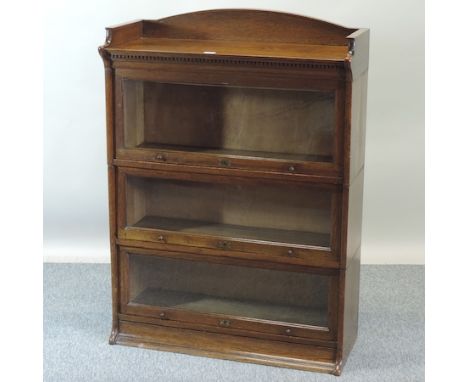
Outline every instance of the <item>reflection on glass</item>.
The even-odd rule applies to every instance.
[[[125,80],[123,88],[124,96],[124,139],[126,148],[139,148],[189,151],[283,159],[328,162],[332,161],[335,118],[335,104],[334,93],[311,91],[288,90],[171,84],[130,80]]]
[[[127,181],[126,197],[127,203],[127,226],[180,232],[249,239],[263,241],[306,245],[322,247],[330,247],[331,209],[331,192],[308,185],[264,184],[265,183],[241,184],[211,183],[134,177],[128,176]]]
[[[281,322],[327,327],[329,277],[307,273],[288,272],[233,265],[227,265],[142,255],[131,254],[129,266],[130,286],[130,302],[144,305],[179,309],[202,313],[210,313]]]

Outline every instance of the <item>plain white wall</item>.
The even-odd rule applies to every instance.
[[[424,2],[401,0],[374,1],[370,0],[276,1],[202,1],[159,2],[151,0],[54,1],[49,0],[46,11],[44,67],[44,106],[44,253],[46,261],[108,261],[107,181],[105,147],[104,69],[96,47],[104,42],[105,33],[104,27],[140,18],[153,19],[204,9],[221,8],[254,8],[290,12],[325,20],[350,27],[366,27],[371,29],[370,67],[369,74],[362,258],[363,263],[424,263]]]

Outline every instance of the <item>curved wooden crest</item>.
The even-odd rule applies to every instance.
[[[236,9],[220,9],[183,14],[157,20],[145,20],[143,24],[143,35],[163,38],[220,40],[277,42],[288,43],[313,44],[347,45],[346,37],[357,29],[347,28],[320,20],[292,14],[269,11]]]

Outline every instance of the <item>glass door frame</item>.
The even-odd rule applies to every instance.
[[[114,76],[115,96],[114,101],[115,147],[116,159],[126,161],[141,161],[157,163],[176,163],[183,165],[213,167],[223,170],[233,170],[237,169],[312,176],[330,178],[330,182],[339,183],[343,177],[343,165],[342,148],[344,140],[345,122],[344,106],[345,98],[345,90],[342,82],[334,80],[316,80],[305,74],[276,72],[273,79],[268,69],[261,72],[244,72],[244,79],[236,78],[236,81],[230,81],[230,71],[221,69],[214,76],[210,73],[194,78],[192,73],[186,73],[187,68],[180,68],[167,72],[162,67],[160,71],[155,69],[150,72],[136,69],[116,69]],[[125,80],[136,80],[189,85],[226,86],[265,88],[273,90],[302,90],[330,92],[334,93],[335,103],[335,124],[333,140],[332,162],[312,162],[292,161],[259,157],[254,159],[236,155],[227,155],[185,152],[176,150],[159,150],[132,148],[126,148],[124,142],[124,107],[123,84]]]
[[[181,309],[146,305],[130,302],[130,256],[134,255],[155,256],[163,258],[170,258],[201,262],[228,264],[249,267],[258,267],[264,269],[264,265],[260,265],[240,259],[222,259],[199,255],[166,251],[158,251],[138,248],[124,247],[119,247],[120,288],[120,313],[125,315],[146,317],[156,319],[159,324],[172,326],[178,324],[183,326],[208,330],[246,334],[271,336],[279,339],[298,338],[328,341],[336,341],[337,337],[338,308],[340,271],[328,269],[307,269],[308,273],[319,274],[329,277],[327,327],[275,321],[223,314],[203,313]],[[283,270],[305,272],[305,269],[287,267]],[[273,268],[281,270],[280,266]]]
[[[167,231],[159,229],[132,227],[127,225],[127,177],[132,176],[148,178],[215,183],[242,184],[254,184],[254,181],[247,178],[217,175],[159,171],[134,168],[124,168],[120,167],[117,171],[117,201],[118,205],[117,224],[118,240],[130,241],[150,242],[161,248],[171,248],[178,251],[193,251],[195,247],[202,253],[211,255],[229,257],[242,257],[256,260],[317,267],[340,268],[341,240],[340,224],[342,211],[341,212],[342,187],[338,185],[305,183],[297,182],[297,186],[306,185],[325,189],[332,193],[331,200],[331,208],[330,247],[322,247],[291,243],[261,242],[254,240],[242,238],[237,238],[172,231]],[[263,179],[264,183],[292,185],[290,180],[289,182],[267,179]]]

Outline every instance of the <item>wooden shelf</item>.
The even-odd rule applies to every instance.
[[[310,155],[294,154],[271,152],[241,150],[209,148],[201,147],[185,146],[161,144],[144,143],[135,147],[138,149],[162,151],[178,153],[203,154],[208,154],[216,156],[228,157],[234,157],[248,159],[259,159],[257,158],[282,161],[305,162],[332,162],[333,158],[331,156],[319,155]]]
[[[282,305],[257,301],[236,300],[203,294],[153,288],[150,287],[145,289],[130,302],[133,303],[160,307],[182,309],[200,313],[213,314],[219,314],[265,320],[300,324],[325,327],[327,323],[327,309],[309,308],[291,305]]]
[[[154,216],[145,216],[132,226],[138,228],[155,229],[178,232],[191,233],[214,236],[220,236],[232,238],[255,240],[269,242],[306,245],[317,247],[329,247],[330,239],[330,235],[326,234],[310,232],[256,227],[249,227],[236,225],[224,224],[202,221]]]

